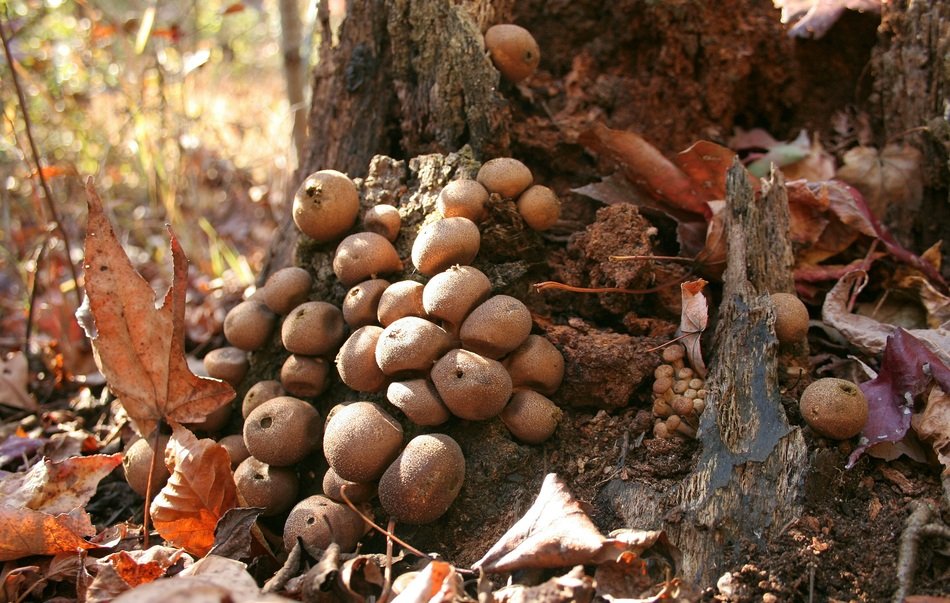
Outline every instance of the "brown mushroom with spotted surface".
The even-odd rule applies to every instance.
[[[383,279],[370,279],[353,286],[347,293],[342,303],[342,311],[344,320],[349,327],[354,330],[367,325],[375,324],[377,320],[379,302],[383,293],[391,283]]]
[[[505,78],[513,83],[521,82],[533,74],[539,65],[541,53],[537,42],[531,33],[525,28],[512,24],[498,24],[491,27],[486,31],[484,36],[486,48],[494,65]]]
[[[301,267],[291,266],[276,270],[267,280],[261,291],[260,298],[271,310],[280,315],[286,315],[297,306],[307,300],[313,280],[309,272]]]
[[[402,523],[415,524],[431,523],[445,514],[460,492],[465,476],[465,458],[456,440],[445,434],[425,434],[414,437],[398,457],[386,470],[380,479],[378,489],[380,503],[385,511],[394,519]]]
[[[261,301],[253,300],[247,300],[238,304],[228,312],[225,318],[223,328],[226,340],[233,346],[246,351],[256,350],[264,346],[271,336],[277,321],[277,315]]]
[[[432,276],[456,264],[465,265],[470,264],[478,254],[481,238],[477,225],[470,219],[463,217],[449,217],[429,223],[421,229],[413,244],[411,251],[411,261],[419,272],[427,276]]]
[[[370,232],[361,232],[349,236],[342,240],[336,250],[332,264],[335,275],[344,286],[351,287],[359,282],[387,274],[401,272],[403,268],[402,262],[391,242],[381,235]]]
[[[462,323],[459,334],[463,347],[487,357],[497,359],[511,352],[523,344],[530,334],[533,322],[530,312],[523,302],[511,296],[505,295],[496,295],[487,300],[474,309]]]
[[[353,227],[358,216],[360,207],[359,194],[354,183],[343,173],[333,170],[322,170],[309,175],[300,186],[295,194],[292,210],[293,219],[299,230],[319,243],[327,243],[337,240]]]
[[[456,349],[449,352],[439,359],[432,369],[431,378],[440,398],[453,415],[467,420],[486,420],[501,413],[512,394],[511,379],[507,371],[500,362],[463,349]]]
[[[226,382],[233,387],[238,387],[247,373],[249,366],[249,360],[245,351],[233,346],[228,346],[209,351],[203,359],[204,368],[209,376]]]
[[[310,301],[299,305],[285,318],[281,327],[281,340],[286,350],[292,353],[310,356],[320,356],[335,353],[345,337],[345,325],[342,312],[336,305],[323,301]]]
[[[340,478],[358,483],[374,481],[380,477],[387,467],[399,453],[403,443],[403,430],[400,424],[379,405],[371,402],[360,401],[339,408],[327,423],[323,444],[323,451],[328,463]]]
[[[301,461],[313,451],[319,449],[322,441],[322,422],[319,412],[309,403],[291,396],[282,396],[265,402],[250,413],[244,423],[243,434],[246,446],[251,455],[265,463],[276,466],[289,466]]]
[[[802,393],[800,399],[800,409],[802,417],[815,432],[831,439],[842,440],[857,436],[867,423],[869,412],[868,401],[858,385],[850,381],[837,378],[822,378],[811,383]]]
[[[368,325],[355,330],[341,347],[335,359],[337,371],[343,383],[351,389],[360,392],[373,392],[380,391],[385,388],[388,382],[388,377],[380,368],[376,361],[376,349],[384,328],[374,325]]]

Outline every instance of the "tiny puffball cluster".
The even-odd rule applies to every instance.
[[[425,282],[385,280],[388,275],[402,273],[405,267],[393,243],[400,237],[401,219],[397,207],[379,204],[362,214],[362,231],[351,233],[359,215],[359,193],[347,175],[327,169],[306,177],[294,199],[293,218],[301,232],[322,245],[337,242],[331,266],[338,281],[349,289],[340,307],[311,298],[312,276],[303,268],[291,267],[275,271],[264,285],[226,314],[224,330],[229,346],[205,355],[207,374],[239,387],[249,370],[249,353],[270,345],[276,334],[288,355],[278,375],[249,386],[242,401],[243,432],[220,439],[231,456],[238,492],[246,503],[265,509],[263,516],[288,514],[283,533],[288,550],[300,539],[309,550],[324,549],[333,541],[352,551],[369,526],[347,503],[361,505],[367,514],[374,497],[388,515],[400,522],[418,524],[435,521],[450,508],[464,482],[465,460],[459,444],[446,434],[425,433],[406,441],[403,428],[392,408],[416,425],[431,429],[455,417],[479,421],[499,416],[517,440],[537,445],[554,434],[562,412],[550,398],[562,381],[565,363],[559,350],[543,336],[532,334],[532,316],[522,301],[508,295],[493,295],[488,277],[472,266],[481,245],[478,223],[488,217],[486,207],[493,194],[516,203],[529,228],[547,229],[557,221],[560,204],[551,190],[535,185],[529,169],[512,158],[487,161],[474,180],[456,180],[439,194],[436,220],[425,225],[416,237],[409,260]],[[369,401],[348,402],[332,407],[324,420],[314,403],[332,383],[334,365],[341,382],[356,392],[384,393],[391,407]],[[319,495],[298,477],[321,451],[328,464]],[[203,425],[205,431],[217,431],[229,421],[225,415]]]
[[[705,409],[705,381],[684,363],[685,351],[681,345],[675,343],[664,348],[662,355],[664,362],[654,370],[653,396],[654,436],[658,438],[695,438],[700,416]]]

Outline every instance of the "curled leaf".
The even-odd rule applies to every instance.
[[[22,507],[55,515],[65,513],[84,506],[96,492],[99,481],[105,477],[122,462],[122,454],[104,455],[76,456],[60,462],[54,462],[46,459],[30,468],[28,472],[8,475],[0,479],[0,499],[4,504],[15,507]]]
[[[21,507],[12,507],[0,503],[0,562],[33,555],[53,555],[59,553],[73,553],[78,550],[94,548],[97,546],[85,539],[95,534],[95,529],[83,509],[77,509],[68,514],[54,515]]]
[[[5,358],[0,358],[0,404],[11,407],[34,412],[39,408],[37,403],[28,390],[29,376],[28,365],[26,357],[21,351],[9,355]]]
[[[681,284],[682,305],[680,326],[681,342],[685,349],[690,364],[701,378],[706,376],[707,370],[702,355],[700,344],[702,334],[705,330],[708,323],[708,303],[702,291],[707,283],[703,278]]]

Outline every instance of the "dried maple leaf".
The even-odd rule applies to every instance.
[[[172,436],[166,449],[165,462],[171,472],[169,480],[152,503],[150,511],[155,528],[166,541],[191,553],[201,556],[206,555],[213,546],[215,529],[220,518],[237,504],[237,494],[231,467],[230,456],[225,448],[210,439],[198,440],[188,429],[174,423]]]
[[[950,391],[950,368],[920,341],[903,329],[898,328],[887,339],[879,374],[875,378],[859,385],[868,401],[869,409],[869,420],[862,432],[859,445],[849,457],[847,467],[851,468],[869,447],[882,442],[895,442],[903,439],[911,425],[911,419],[916,398],[927,391],[935,381],[945,391]]]
[[[96,532],[85,512],[80,508],[71,513],[55,515],[21,507],[12,507],[0,503],[0,562],[32,555],[49,555],[93,548],[97,546],[85,539],[93,536]]]
[[[121,594],[142,584],[152,582],[164,576],[168,569],[181,562],[187,567],[194,563],[194,560],[180,549],[161,546],[153,546],[146,550],[130,551],[121,551],[109,555],[95,562],[98,571],[85,593],[84,600],[88,603],[106,603]]]
[[[85,506],[95,493],[99,482],[122,462],[122,454],[98,455],[72,457],[60,462],[51,462],[48,458],[30,468],[29,472],[12,474],[0,478],[0,499],[5,504],[12,507],[22,507],[51,514],[69,513],[75,509]]]
[[[923,193],[923,180],[920,166],[922,155],[919,150],[909,145],[888,144],[879,154],[877,148],[860,146],[849,150],[843,157],[844,165],[838,169],[837,178],[857,188],[862,194],[872,212],[878,216],[885,216],[889,206],[896,205],[912,211],[919,206]]]
[[[86,300],[76,315],[92,341],[97,365],[128,414],[140,434],[150,434],[161,420],[171,420],[182,423],[198,423],[235,396],[233,389],[223,381],[195,376],[189,369],[184,352],[185,281],[187,274],[187,261],[175,236],[170,236],[173,261],[173,283],[159,308],[155,308],[155,295],[150,285],[136,272],[118,240],[90,181],[87,187],[89,212],[84,263]]]
[[[574,498],[561,478],[552,473],[545,477],[538,496],[527,512],[474,564],[474,568],[491,573],[511,572],[520,569],[569,567],[577,565],[594,564],[615,559],[624,552],[638,553],[650,547],[661,537],[662,533],[628,530],[609,538],[602,536],[579,502]]]
[[[9,355],[5,358],[0,358],[0,404],[32,412],[38,411],[38,405],[36,401],[28,391],[29,376],[28,365],[26,357],[21,351]]]

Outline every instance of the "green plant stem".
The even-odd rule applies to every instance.
[[[41,184],[47,208],[51,215],[55,224],[63,239],[67,262],[75,285],[74,289],[77,300],[77,309],[82,303],[82,296],[80,291],[78,273],[72,259],[70,239],[60,219],[54,203],[52,193],[43,171],[39,153],[32,132],[32,125],[27,107],[26,99],[16,71],[6,32],[6,21],[5,16],[0,18],[0,38],[11,74],[11,80],[16,91],[25,126],[25,131],[36,167],[36,172]]]

